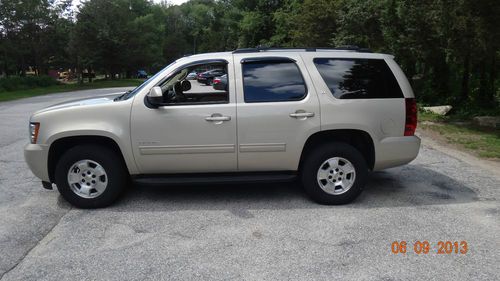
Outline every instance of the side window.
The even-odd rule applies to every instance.
[[[318,70],[334,97],[341,99],[360,99],[383,98],[403,98],[403,94],[392,72],[384,60],[380,59],[343,59],[315,58],[314,62]]]
[[[159,85],[162,89],[163,93],[163,100],[166,105],[204,104],[229,103],[227,64],[215,63],[208,64],[198,64],[188,66],[178,71],[169,77]]]
[[[252,61],[250,62],[242,62],[243,81],[244,91],[244,99],[246,103],[261,102],[269,102],[292,101],[300,100],[305,97],[307,92],[305,83],[298,67],[293,61]]]

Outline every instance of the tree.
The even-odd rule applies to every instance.
[[[169,5],[167,1],[159,4],[146,0],[89,0],[82,3],[75,17],[71,16],[70,0],[11,0],[0,2],[0,71],[7,74],[24,73],[29,66],[34,66],[41,73],[54,68],[75,66],[79,69],[91,69],[111,75],[122,74],[129,76],[139,69],[144,68],[152,72],[182,56],[195,53],[231,50],[240,47],[254,47],[258,45],[294,47],[324,47],[344,45],[356,45],[370,48],[374,51],[393,54],[408,76],[420,102],[426,104],[450,103],[462,108],[477,107],[499,109],[499,77],[497,66],[500,54],[500,31],[499,27],[500,1],[490,0],[420,0],[371,0],[367,1],[345,0],[191,0],[181,5]]]
[[[29,67],[33,67],[40,73],[47,73],[49,68],[60,66],[56,63],[63,61],[66,55],[65,50],[68,39],[67,31],[71,25],[70,20],[61,16],[68,11],[71,0],[66,0],[62,1],[48,0],[29,0],[25,1],[15,0],[0,2],[0,54],[2,57],[2,71],[8,75],[16,73],[23,75]]]
[[[72,39],[72,52],[78,63],[80,68],[101,70],[110,74],[113,79],[117,75],[125,72],[128,77],[139,68],[148,66],[155,62],[162,61],[163,31],[163,13],[154,10],[153,4],[145,0],[117,0],[113,1],[99,0],[91,0],[84,3],[76,17],[77,21]]]
[[[378,1],[365,1],[343,0],[338,3],[336,7],[339,7],[337,14],[337,20],[338,30],[335,34],[332,40],[335,46],[346,45],[355,45],[378,50],[382,49],[384,45],[381,22],[381,14],[384,2]]]

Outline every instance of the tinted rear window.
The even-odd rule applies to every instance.
[[[269,102],[290,101],[301,100],[306,94],[306,87],[302,76],[297,66],[294,62],[251,62],[242,64],[244,89],[244,98],[246,103],[257,102]]]
[[[382,98],[403,98],[403,94],[392,72],[384,60],[378,59],[345,59],[315,58],[314,62],[323,79],[328,86],[331,92],[336,98],[343,99],[359,99]]]

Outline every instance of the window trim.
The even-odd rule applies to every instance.
[[[249,58],[245,58],[241,60],[241,77],[243,92],[242,90],[243,98],[244,103],[273,103],[277,102],[281,103],[286,102],[295,102],[304,100],[305,98],[309,96],[309,89],[306,82],[305,78],[300,67],[297,63],[297,61],[291,58],[287,57],[253,57]],[[265,101],[261,100],[253,101],[247,101],[245,94],[245,77],[243,72],[243,68],[244,64],[256,64],[258,63],[279,64],[286,63],[290,63],[294,64],[298,71],[301,76],[305,90],[303,96],[299,99],[288,100],[274,101]]]
[[[216,64],[225,64],[226,69],[228,69],[229,62],[224,59],[204,59],[206,60],[191,61],[193,62],[186,63],[178,67],[173,70],[166,76],[154,85],[153,87],[160,85],[183,69],[189,67],[197,65]],[[230,92],[228,87],[227,96],[227,100],[223,102],[215,102],[211,101],[203,102],[197,102],[175,103],[163,103],[158,106],[161,107],[183,106],[192,105],[203,105],[226,104],[230,104]],[[143,102],[148,108],[147,94],[145,94]],[[228,86],[229,84],[229,78],[228,80]]]
[[[296,60],[293,59],[288,57],[284,57],[272,56],[274,57],[268,56],[270,57],[254,57],[244,58],[241,60],[241,64],[262,63],[260,62],[279,63],[296,63]]]
[[[176,68],[168,75],[162,79],[157,83],[153,86],[158,86],[164,82],[173,75],[174,75],[181,70],[187,67],[193,66],[195,65],[214,64],[220,63],[221,64],[226,64],[226,68],[229,63],[227,60],[223,59],[205,59],[207,60],[202,60],[190,62],[182,65]]]

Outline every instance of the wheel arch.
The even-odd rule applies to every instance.
[[[314,148],[326,143],[337,142],[341,142],[349,144],[356,148],[362,154],[366,161],[367,165],[370,170],[373,170],[375,162],[375,148],[373,140],[370,134],[366,131],[355,129],[334,129],[330,130],[326,130],[317,132],[311,135],[306,141],[302,150],[299,165],[299,171],[305,158]]]
[[[59,138],[53,141],[50,146],[48,156],[47,162],[48,172],[50,182],[55,182],[55,168],[57,164],[59,158],[68,150],[73,147],[77,145],[85,144],[100,145],[112,149],[116,153],[117,153],[127,168],[128,172],[130,171],[129,163],[125,160],[124,155],[122,150],[116,141],[109,137],[100,135],[81,135],[77,136],[67,136]]]

